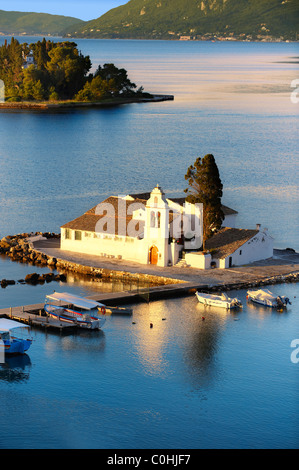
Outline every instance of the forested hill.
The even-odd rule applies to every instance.
[[[118,38],[163,39],[178,39],[184,36],[191,39],[202,39],[214,37],[225,37],[250,40],[267,38],[296,39],[296,33],[299,33],[299,0],[131,0],[125,4],[113,9],[96,19],[66,30],[65,34],[75,37]]]
[[[33,34],[50,35],[61,34],[62,31],[71,26],[80,23],[84,24],[84,21],[77,18],[58,15],[54,15],[43,13],[8,11],[0,10],[0,33],[7,34]]]

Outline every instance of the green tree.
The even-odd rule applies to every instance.
[[[50,59],[46,64],[46,68],[50,75],[52,84],[54,85],[57,93],[59,94],[60,98],[72,98],[83,86],[85,82],[85,78],[87,73],[91,67],[91,64],[89,56],[83,56],[78,50],[75,43],[71,42],[66,42],[62,43],[57,43],[57,45],[50,50],[48,54]]]
[[[117,93],[117,88],[116,88],[114,79],[104,80],[98,75],[91,79],[91,81],[87,81],[84,87],[79,91],[75,97],[76,100],[81,101],[99,101],[110,97]]]
[[[115,89],[114,94],[121,94],[124,96],[129,96],[135,93],[136,85],[130,81],[127,75],[127,71],[122,68],[117,68],[114,64],[110,63],[106,64],[102,67],[99,65],[97,70],[94,75],[94,77],[100,76],[102,80],[104,80],[108,83],[110,82],[111,86]],[[113,82],[110,81],[113,80]]]
[[[189,186],[184,190],[187,195],[186,201],[192,203],[203,203],[203,249],[205,249],[205,243],[216,231],[220,229],[224,219],[224,215],[222,209],[221,200],[223,192],[223,186],[220,177],[218,168],[213,155],[212,154],[208,154],[203,157],[203,159],[197,158],[193,165],[188,168],[185,178],[188,182]]]
[[[11,94],[10,96],[19,96],[19,88],[22,82],[22,47],[16,39],[13,36],[9,45],[5,39],[4,45],[0,47],[0,79],[4,81],[6,92],[7,97],[8,95],[8,90],[10,90]]]

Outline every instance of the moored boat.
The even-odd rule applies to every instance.
[[[62,322],[70,323],[82,328],[91,329],[101,329],[106,321],[106,308],[104,304],[82,297],[67,293],[66,292],[62,293],[54,292],[53,294],[47,295],[44,307],[44,310],[48,316],[57,319]]]
[[[106,306],[106,312],[110,314],[121,314],[132,315],[133,313],[133,309],[129,307],[110,306]]]
[[[259,289],[257,290],[248,290],[247,293],[247,300],[249,300],[255,303],[269,307],[274,308],[286,308],[287,304],[291,304],[291,303],[287,297],[283,296],[277,296],[275,295],[267,289]]]
[[[0,353],[11,354],[24,354],[30,347],[32,343],[32,338],[25,338],[15,336],[15,331],[17,328],[19,332],[26,330],[26,335],[28,335],[29,328],[26,324],[4,318],[0,318]]]
[[[224,292],[219,295],[210,294],[206,293],[202,293],[197,291],[196,296],[199,302],[205,305],[210,306],[220,307],[228,309],[237,308],[242,308],[242,303],[239,299],[235,298],[229,298]]]

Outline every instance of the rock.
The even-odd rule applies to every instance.
[[[7,241],[3,241],[3,239],[2,239],[0,244],[1,250],[4,253],[8,252],[10,250],[11,246]]]
[[[2,279],[1,282],[1,287],[4,288],[8,285],[14,285],[15,283],[15,281],[13,280]]]
[[[65,275],[63,274],[58,274],[54,276],[54,280],[57,281],[66,282],[66,280],[67,280]]]
[[[52,257],[49,257],[47,261],[47,264],[50,266],[56,266],[57,262],[57,259]]]
[[[39,282],[44,282],[44,281],[48,283],[52,281],[54,277],[54,274],[52,273],[46,273],[39,276]]]
[[[39,278],[39,274],[35,273],[31,273],[31,274],[26,275],[25,280],[26,283],[36,284],[38,282]]]

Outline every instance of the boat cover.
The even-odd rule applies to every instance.
[[[9,319],[1,318],[0,321],[0,331],[7,332],[11,330],[11,329],[23,327],[28,328],[28,325],[15,321]]]
[[[262,300],[274,301],[276,300],[276,296],[273,295],[269,290],[265,289],[258,289],[260,290],[252,291],[248,291],[249,294],[254,295],[255,298]]]
[[[62,293],[54,292],[53,294],[49,295],[46,296],[47,299],[64,302],[68,304],[71,304],[79,308],[82,308],[88,310],[99,307],[103,307],[105,305],[98,302],[82,297],[67,293]]]

